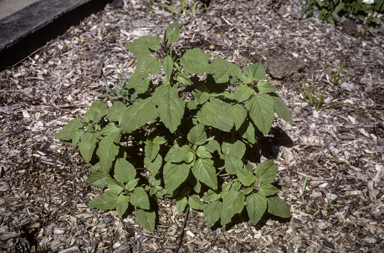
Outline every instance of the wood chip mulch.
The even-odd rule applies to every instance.
[[[0,252],[175,252],[186,214],[178,214],[171,200],[159,201],[159,221],[155,233],[150,233],[139,226],[134,217],[118,218],[115,211],[92,210],[86,206],[101,191],[85,183],[90,165],[71,149],[71,144],[55,139],[53,135],[74,117],[82,117],[89,107],[105,90],[104,76],[111,87],[118,83],[118,69],[128,77],[133,73],[136,64],[135,57],[123,46],[144,35],[160,36],[168,25],[175,22],[184,23],[177,46],[188,48],[198,47],[215,57],[222,57],[242,67],[261,61],[267,70],[268,80],[279,88],[279,93],[293,112],[293,119],[291,123],[276,118],[273,129],[267,137],[270,149],[262,160],[274,158],[279,170],[276,180],[282,190],[279,195],[290,205],[292,216],[287,221],[267,216],[255,227],[243,216],[238,216],[229,226],[209,228],[205,225],[203,214],[191,210],[187,220],[179,252],[384,252],[384,166],[383,162],[384,142],[384,41],[383,16],[378,16],[382,23],[358,38],[362,26],[350,20],[337,27],[312,17],[303,19],[300,15],[304,3],[298,0],[280,1],[212,0],[207,10],[201,2],[186,0],[186,6],[196,5],[196,13],[183,15],[178,18],[151,1],[125,0],[118,9],[109,5],[102,11],[89,17],[40,49],[18,65],[0,73]],[[313,76],[316,94],[324,93],[326,103],[350,103],[356,106],[339,105],[316,111],[304,101],[301,93],[303,80],[309,85]],[[351,74],[340,84],[331,82],[332,72],[345,62],[343,77],[349,69]],[[306,178],[308,183],[302,203],[302,189]],[[176,8],[180,1],[173,1]]]

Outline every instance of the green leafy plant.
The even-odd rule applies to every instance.
[[[310,106],[315,108],[316,111],[320,111],[320,110],[331,106],[340,105],[347,105],[356,108],[356,106],[352,104],[348,103],[339,103],[337,102],[324,105],[323,103],[325,98],[323,93],[322,92],[319,98],[315,96],[314,91],[314,79],[312,75],[312,81],[310,86],[308,87],[305,82],[306,81],[302,80],[304,89],[305,89],[305,94],[301,89],[300,91],[304,99]]]
[[[266,161],[254,168],[249,162],[255,150],[260,150],[260,139],[270,131],[275,113],[286,120],[291,121],[291,112],[276,92],[277,88],[265,81],[266,77],[265,70],[261,63],[252,64],[242,70],[236,65],[221,58],[210,60],[211,56],[197,48],[186,51],[182,49],[177,51],[170,46],[178,40],[181,24],[171,24],[165,30],[164,39],[152,36],[144,36],[127,45],[128,50],[132,52],[138,59],[135,71],[129,80],[128,93],[137,92],[136,99],[127,105],[120,101],[115,101],[109,110],[105,104],[99,101],[94,102],[83,118],[74,118],[56,134],[56,138],[72,142],[73,150],[78,146],[82,157],[92,164],[91,174],[86,182],[93,186],[103,189],[108,188],[102,195],[96,197],[89,203],[89,207],[109,210],[115,208],[119,216],[130,213],[136,208],[136,218],[140,225],[149,231],[154,231],[156,222],[156,198],[176,198],[176,207],[179,212],[183,212],[187,206],[204,212],[206,223],[211,226],[220,221],[221,226],[229,223],[233,217],[245,208],[253,224],[257,223],[266,212],[278,216],[286,218],[290,217],[290,208],[277,194],[280,190],[272,184],[278,169],[273,160]],[[160,72],[161,67],[165,74],[165,80],[155,83],[149,78]]]
[[[350,71],[349,69],[346,74],[345,74],[343,78],[342,79],[340,75],[341,71],[345,68],[346,63],[342,63],[338,69],[336,70],[332,76],[331,80],[333,83],[337,83],[339,82],[340,84],[344,82],[345,78],[349,75]]]
[[[178,10],[174,8],[170,5],[165,3],[156,3],[159,5],[164,7],[173,14],[177,16],[178,17],[180,12],[186,14],[188,14],[188,10],[185,7],[185,0],[181,0],[180,5],[180,9]],[[194,15],[196,6],[194,4],[191,8],[191,11]]]
[[[319,7],[319,12],[318,19],[325,20],[330,23],[334,24],[340,20],[340,16],[352,14],[358,17],[361,21],[365,21],[365,24],[369,25],[372,23],[379,23],[379,20],[375,17],[375,13],[384,13],[384,0],[319,0],[307,0],[308,6],[302,10],[302,14],[306,14],[309,16],[313,16],[313,6]],[[368,31],[371,28],[367,28]]]
[[[301,198],[302,196],[302,205],[305,205],[305,198],[304,200],[306,193],[305,194],[307,182],[307,177],[306,177],[304,182],[303,184],[302,193]]]

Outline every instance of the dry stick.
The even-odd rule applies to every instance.
[[[182,240],[183,239],[184,229],[185,229],[188,218],[189,212],[190,207],[188,205],[186,212],[183,225],[182,230],[179,236],[177,245],[174,252],[177,253],[178,253],[179,250],[181,246]]]

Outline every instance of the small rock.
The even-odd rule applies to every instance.
[[[69,248],[59,252],[60,253],[79,253],[80,251],[78,247],[74,246],[74,247]]]
[[[54,231],[55,236],[56,235],[60,235],[65,233],[65,230],[61,228],[55,228]]]

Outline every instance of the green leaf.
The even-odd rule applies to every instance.
[[[202,146],[198,147],[198,148],[196,152],[197,156],[201,158],[212,158],[212,156],[210,152],[206,150],[207,149],[203,146]]]
[[[245,169],[241,168],[237,168],[236,170],[236,174],[238,177],[241,183],[245,186],[249,186],[253,183],[255,182],[255,177],[252,172],[249,171]]]
[[[229,76],[240,76],[241,74],[241,69],[236,65],[226,60],[221,58],[217,58],[216,60],[211,62],[211,73],[216,83],[225,83],[229,81]]]
[[[259,91],[265,93],[269,93],[277,91],[278,89],[274,86],[268,82],[264,81],[260,81],[257,83],[257,87]]]
[[[238,213],[241,213],[244,207],[244,203],[245,199],[244,195],[239,192],[230,190],[224,197],[223,200],[223,207],[221,213],[221,225],[223,226],[230,222],[233,216]]]
[[[148,122],[153,122],[157,117],[157,110],[154,102],[151,96],[149,98],[138,101],[126,109],[123,118],[121,122],[122,133],[130,133],[146,124]]]
[[[274,197],[269,197],[267,198],[268,208],[268,212],[272,214],[273,215],[284,218],[289,218],[291,214],[290,213],[290,207],[282,200],[281,200],[279,196],[272,196]]]
[[[266,74],[265,70],[263,66],[259,61],[258,63],[252,64],[244,68],[244,74],[252,80],[252,81],[257,80],[265,80],[266,78]]]
[[[213,189],[216,190],[217,188],[217,181],[216,170],[214,166],[213,165],[213,160],[209,159],[205,159],[199,158],[195,163],[193,167],[192,168],[192,172],[196,179]]]
[[[152,142],[151,140],[147,140],[146,142],[145,149],[145,156],[149,158],[149,161],[153,161],[156,157],[160,149],[160,144],[158,143]]]
[[[205,149],[211,153],[215,152],[213,151],[218,151],[219,154],[221,154],[221,148],[219,143],[215,140],[209,140],[209,142],[203,147],[207,148]]]
[[[243,164],[242,160],[238,157],[234,155],[230,154],[225,156],[225,171],[230,174],[232,175],[236,173],[237,168],[241,168],[243,165]]]
[[[267,184],[262,184],[259,188],[259,193],[265,196],[269,196],[274,195],[280,191],[278,188],[270,184],[266,183]]]
[[[252,144],[255,144],[256,142],[255,129],[252,123],[247,120],[243,123],[243,124],[238,131],[241,136],[245,139]]]
[[[115,101],[110,109],[109,114],[109,120],[111,121],[115,121],[120,122],[126,109],[126,106],[120,101]]]
[[[113,179],[108,176],[107,178],[106,176],[106,181],[109,189],[114,193],[116,194],[120,194],[124,189],[123,184],[122,186],[120,182],[120,184]]]
[[[133,165],[130,163],[124,158],[117,158],[116,161],[114,169],[114,177],[117,181],[125,183],[135,179],[137,172]]]
[[[99,135],[98,133],[88,133],[90,132],[86,133],[81,136],[81,140],[79,144],[79,148],[80,152],[84,159],[88,162],[92,159],[93,153],[97,143]]]
[[[171,87],[169,84],[165,86],[161,86],[155,90],[154,99],[159,111],[159,116],[165,126],[169,129],[171,133],[174,133],[179,125],[181,124],[181,120],[184,114],[185,102],[179,98],[178,93],[178,86]]]
[[[275,177],[278,170],[278,166],[274,165],[274,159],[267,161],[260,164],[256,167],[256,170],[257,180],[261,182],[268,183],[272,183]]]
[[[169,56],[166,56],[163,62],[163,68],[166,75],[166,77],[169,81],[170,80],[173,69],[173,61],[171,57],[171,56],[167,55]]]
[[[207,140],[207,136],[205,131],[204,130],[204,126],[205,125],[199,124],[195,126],[189,131],[189,132],[187,136],[188,141],[193,144],[198,145],[203,145]]]
[[[110,210],[115,208],[117,203],[118,195],[114,193],[111,191],[107,191],[102,194],[103,195],[97,196],[87,205],[91,208],[95,208],[103,210]]]
[[[220,219],[221,211],[223,207],[223,203],[219,201],[216,201],[212,203],[206,205],[203,210],[204,214],[204,220],[206,221],[207,225],[211,227],[212,226]]]
[[[214,127],[218,129],[226,132],[230,132],[234,124],[233,120],[229,117],[228,112],[232,109],[230,104],[221,101],[217,99],[204,104],[197,114],[197,120],[202,124]]]
[[[158,154],[155,159],[154,161],[149,161],[151,160],[147,157],[144,158],[144,163],[146,168],[150,171],[151,175],[156,176],[158,172],[160,169],[162,165],[163,160],[161,155],[159,154]]]
[[[194,100],[196,104],[197,105],[204,104],[209,98],[210,97],[208,93],[204,91],[204,92],[199,90],[195,90],[194,92],[193,90]]]
[[[142,209],[148,209],[150,208],[150,204],[148,196],[144,189],[141,187],[136,187],[133,192],[130,196],[130,203],[133,205]]]
[[[161,65],[160,59],[150,56],[146,56],[140,59],[139,59],[134,73],[129,80],[130,87],[135,89],[138,93],[144,93],[148,90],[149,84],[149,79],[147,79],[148,75],[151,74],[156,74],[160,71]]]
[[[108,173],[114,161],[116,156],[119,152],[119,147],[113,143],[116,139],[120,140],[121,136],[120,131],[117,127],[115,132],[114,132],[110,135],[106,136],[100,141],[99,146],[96,153],[100,160],[100,165],[103,170]]]
[[[195,48],[191,50],[189,50],[184,54],[180,60],[181,64],[182,64],[185,71],[191,74],[198,74],[209,73],[211,72],[211,68],[207,60],[211,57],[209,54],[203,53],[200,48]]]
[[[185,74],[181,72],[177,72],[177,75],[176,80],[181,83],[187,85],[193,84],[193,83],[190,79],[190,78],[185,75]]]
[[[165,161],[168,162],[178,163],[184,161],[188,162],[187,161],[188,155],[193,152],[192,151],[190,147],[186,145],[184,145],[181,147],[179,147],[176,143],[168,152],[165,158]],[[190,160],[189,162],[191,162]]]
[[[89,176],[85,182],[91,185],[102,189],[107,185],[106,178],[106,173],[102,171],[95,171]]]
[[[125,189],[128,191],[133,191],[137,185],[139,180],[141,179],[138,178],[134,178],[136,179],[131,180],[125,185]]]
[[[144,228],[150,232],[153,232],[155,228],[156,219],[156,215],[155,211],[147,211],[140,209],[137,211],[136,218],[137,220],[140,225]]]
[[[206,194],[201,198],[205,201],[213,202],[214,201],[218,200],[220,198],[220,194],[215,193],[215,192],[210,189],[206,192]]]
[[[129,196],[126,196],[122,194],[120,194],[117,200],[116,205],[116,210],[118,214],[119,217],[121,218],[124,214],[128,208],[129,204]]]
[[[89,122],[91,121],[96,123],[100,121],[102,117],[108,114],[108,110],[106,106],[103,102],[99,101],[94,101],[89,110],[85,113],[84,118],[84,122]]]
[[[249,99],[250,96],[255,93],[253,89],[246,85],[245,85],[242,84],[237,87],[235,92],[233,93],[232,98],[240,103],[248,99]]]
[[[176,203],[176,208],[179,214],[180,213],[184,212],[184,211],[188,203],[188,198],[184,196],[177,198]]]
[[[73,119],[57,133],[55,135],[56,138],[67,141],[71,140],[76,133],[84,133],[82,121],[80,118],[76,118],[74,119]]]
[[[253,225],[256,225],[260,220],[266,211],[267,207],[267,201],[266,197],[258,193],[254,193],[246,197],[246,207],[248,215]]]
[[[184,163],[178,164],[176,164],[168,162],[169,163],[166,163],[163,170],[163,174],[165,187],[168,193],[171,193],[179,187],[188,177],[190,169],[188,165]]]
[[[73,131],[72,134],[73,134],[72,139],[72,151],[74,151],[78,144],[81,138],[81,136],[85,133],[83,129],[81,129],[77,131]]]
[[[242,141],[238,140],[234,143],[224,142],[222,144],[222,150],[223,154],[228,155],[233,155],[239,158],[240,160],[244,155],[246,150],[246,146],[245,145]]]
[[[151,50],[156,51],[161,48],[161,38],[153,36],[143,36],[126,45],[127,49],[133,53],[135,57],[140,58],[147,55],[151,53]]]
[[[167,43],[167,45],[171,45],[170,44],[178,41],[179,40],[179,36],[180,28],[182,25],[183,24],[174,23],[170,25],[165,29],[165,36]]]
[[[274,114],[274,101],[271,96],[267,94],[259,93],[259,94],[252,96],[250,100],[247,101],[246,105],[248,109],[250,112],[250,116],[253,121],[258,128],[263,134],[267,135],[272,125]]]
[[[287,106],[282,99],[278,96],[272,96],[272,97],[274,101],[274,110],[278,116],[279,116],[285,120],[287,121],[291,121],[292,113],[292,112]]]
[[[188,202],[189,206],[195,210],[203,210],[205,206],[200,200],[196,194],[189,196]]]
[[[246,188],[243,192],[244,197],[245,196],[253,192],[254,189],[252,187],[248,187],[250,188]]]
[[[243,106],[239,104],[236,104],[232,106],[231,115],[235,125],[236,131],[240,128],[244,121],[247,116],[248,112],[247,111]]]

